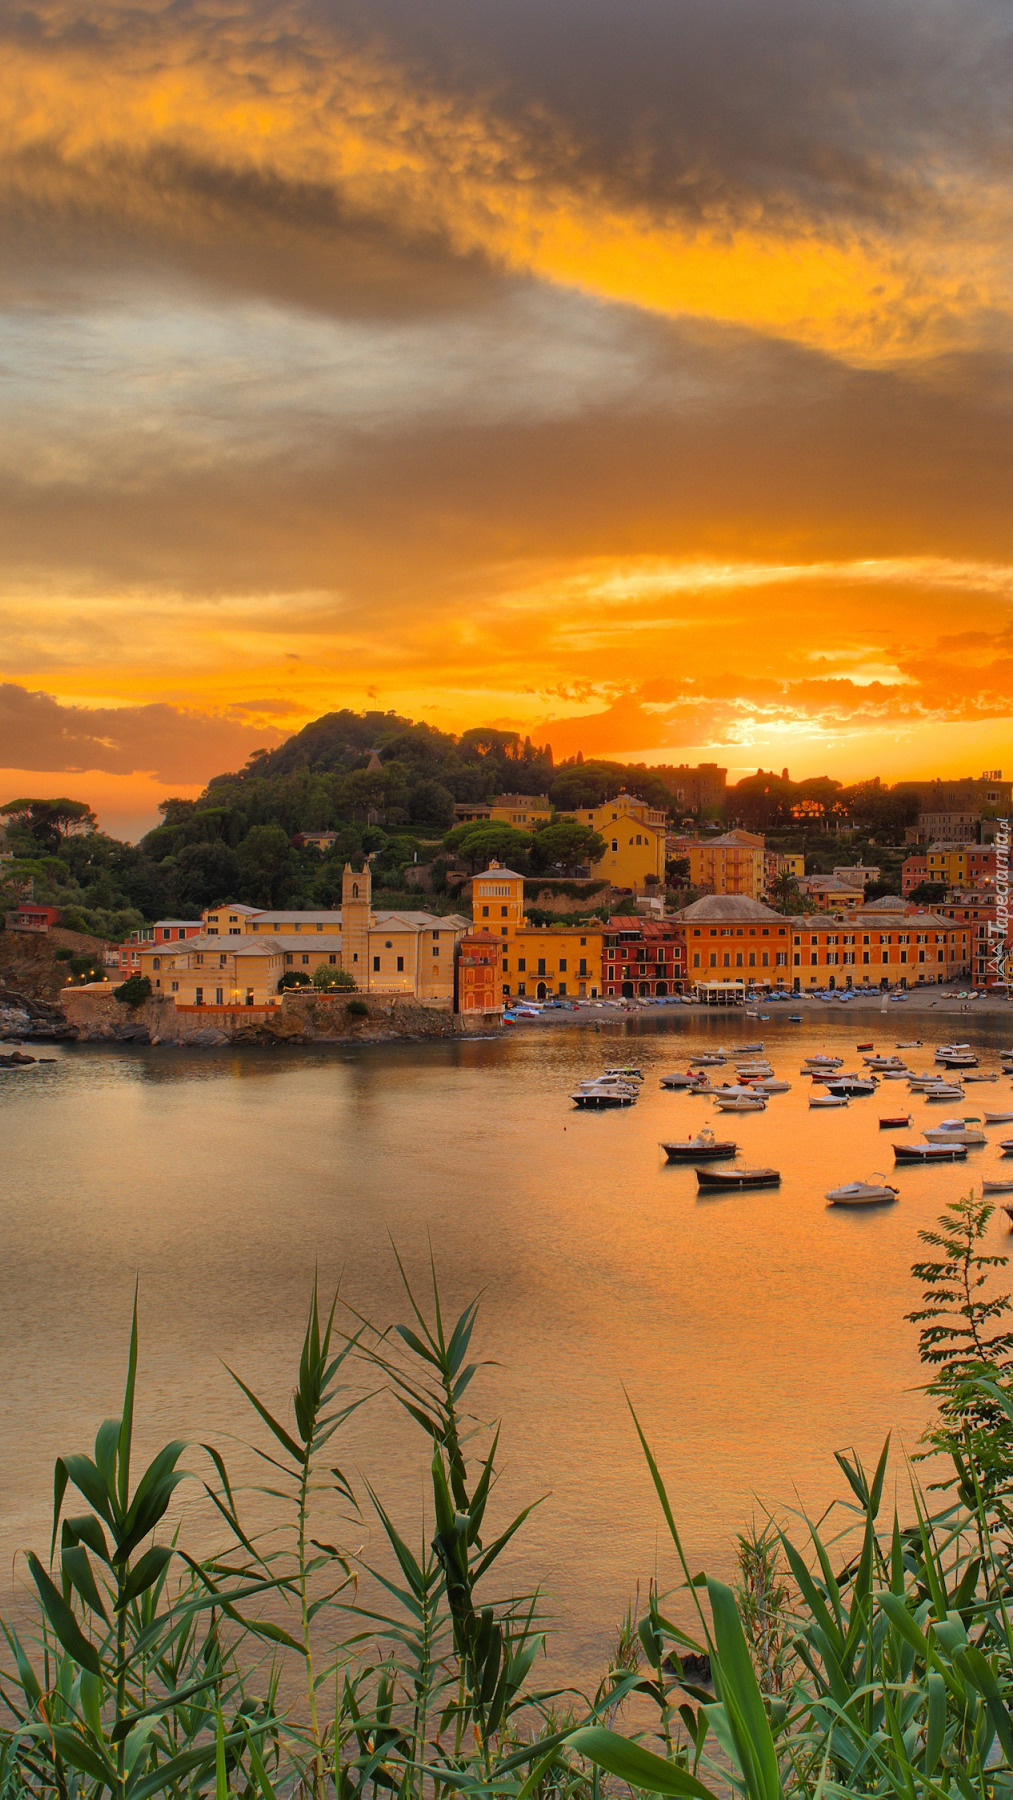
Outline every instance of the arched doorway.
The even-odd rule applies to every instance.
[[[547,997],[547,988],[545,982],[539,982],[537,988],[537,1000],[544,1001]]]
[[[663,981],[658,981],[656,985],[656,994],[659,996],[666,996],[668,992],[667,982]]]
[[[831,974],[828,981],[828,986],[830,990],[834,990],[836,987],[836,978]]]
[[[630,981],[625,981],[622,985],[622,994],[624,998],[630,998],[634,997],[634,984]]]
[[[645,997],[649,995],[649,985],[646,981],[642,981],[639,985],[639,993],[641,997]]]

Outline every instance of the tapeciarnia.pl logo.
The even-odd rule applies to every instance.
[[[996,915],[989,928],[992,941],[991,961],[997,984],[1010,986],[1009,905],[1010,819],[997,820],[995,837],[996,863]]]

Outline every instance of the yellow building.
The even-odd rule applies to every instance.
[[[574,925],[529,926],[524,911],[524,876],[494,863],[473,879],[472,907],[475,926],[500,939],[502,991],[506,999],[597,998],[601,994],[603,926],[577,920]]]
[[[805,861],[804,854],[774,851],[765,849],[764,854],[765,876],[768,892],[772,891],[775,882],[778,876],[786,873],[798,882],[805,877]]]
[[[508,824],[522,830],[533,830],[538,824],[548,822],[552,816],[552,809],[547,796],[504,794],[493,797],[490,801],[462,802],[456,804],[454,810],[455,824],[490,821]]]
[[[602,859],[591,865],[591,876],[596,879],[608,879],[613,886],[639,892],[650,887],[664,884],[668,814],[623,791],[613,799],[597,807],[580,809],[573,815],[579,823],[590,826],[604,838],[606,847]]]
[[[686,848],[690,865],[690,884],[705,893],[736,895],[760,901],[766,892],[766,860],[763,836],[739,830],[733,830],[711,839],[690,843]]]
[[[969,874],[968,855],[970,848],[978,849],[977,845],[971,846],[965,843],[950,844],[936,842],[930,845],[926,853],[927,873],[927,882],[944,884],[949,888],[964,888],[971,885]]]
[[[185,1005],[261,1005],[276,995],[287,971],[298,971],[311,980],[320,964],[347,969],[361,992],[399,994],[452,1005],[454,992],[454,962],[457,942],[470,928],[463,915],[440,916],[418,911],[372,911],[369,867],[361,874],[345,866],[341,911],[305,912],[254,908],[239,902],[204,910],[205,933],[173,947],[152,945],[141,949],[139,974],[148,975],[154,989]]]

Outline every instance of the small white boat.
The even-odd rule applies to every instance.
[[[762,1052],[765,1044],[761,1041],[739,1043],[728,1047],[722,1046],[718,1047],[720,1054],[730,1057],[745,1055],[753,1053]]]
[[[922,1047],[922,1040],[907,1040],[903,1041],[898,1041],[896,1047],[898,1050]]]
[[[689,1064],[690,1068],[697,1067],[703,1068],[723,1065],[728,1058],[721,1052],[707,1052],[691,1058]]]
[[[720,1111],[743,1113],[764,1111],[766,1106],[766,1100],[758,1095],[739,1095],[715,1096],[715,1105]]]
[[[1013,1155],[1013,1138],[1004,1140],[1000,1140],[998,1148],[1006,1155]]]
[[[665,1075],[660,1078],[661,1087],[671,1089],[696,1089],[704,1084],[705,1078],[700,1075],[676,1071]]]
[[[587,1086],[572,1094],[571,1098],[576,1106],[583,1110],[599,1110],[611,1107],[631,1106],[636,1102],[637,1094],[633,1087],[614,1084],[600,1084]]]
[[[638,1067],[628,1065],[620,1067],[608,1068],[604,1073],[607,1079],[614,1078],[633,1081],[642,1082],[644,1078],[644,1071]]]
[[[768,1076],[774,1073],[772,1066],[768,1061],[749,1061],[747,1062],[736,1062],[735,1067],[736,1074],[740,1076],[753,1075],[763,1075]]]
[[[875,1094],[877,1083],[875,1076],[865,1077],[855,1074],[829,1077],[826,1083],[829,1093],[851,1097]]]
[[[969,1070],[962,1073],[961,1080],[966,1083],[969,1082],[996,1082],[999,1076],[994,1072],[989,1073],[981,1071],[974,1072]]]
[[[878,1072],[891,1071],[908,1072],[907,1067],[902,1058],[894,1054],[887,1055],[876,1054],[863,1056],[863,1062],[867,1067]]]
[[[769,1094],[786,1092],[790,1091],[791,1084],[781,1078],[772,1075],[762,1077],[750,1083],[751,1088],[756,1092]]]
[[[831,1056],[827,1054],[818,1054],[804,1059],[804,1066],[810,1068],[822,1068],[833,1069],[840,1068],[843,1064],[843,1058]]]
[[[1007,1180],[995,1180],[985,1179],[982,1183],[982,1190],[985,1195],[1009,1192],[1013,1192],[1013,1179]],[[1008,1207],[1002,1208],[1009,1213],[1011,1209]]]
[[[998,1124],[1002,1123],[1013,1122],[1013,1111],[990,1111],[986,1110],[984,1113],[984,1122],[987,1124]]]
[[[811,1094],[808,1103],[810,1109],[819,1108],[836,1108],[847,1107],[850,1102],[848,1096],[841,1094]]]
[[[875,1181],[847,1183],[827,1192],[826,1199],[832,1205],[856,1207],[892,1202],[898,1198],[899,1190],[880,1176]]]
[[[961,1119],[948,1119],[940,1122],[938,1126],[925,1130],[924,1135],[926,1141],[936,1143],[954,1142],[972,1146],[987,1144],[987,1136],[977,1121]]]
[[[959,1100],[964,1098],[963,1090],[960,1086],[948,1084],[942,1084],[938,1087],[925,1090],[925,1099],[930,1103]]]

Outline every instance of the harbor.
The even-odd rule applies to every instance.
[[[547,1494],[518,1553],[517,1578],[544,1572],[573,1676],[598,1666],[606,1635],[630,1599],[630,1571],[658,1568],[663,1585],[677,1577],[657,1539],[648,1483],[623,1393],[624,1382],[690,1529],[690,1553],[700,1564],[726,1571],[735,1533],[764,1507],[823,1506],[836,1491],[832,1451],[845,1445],[874,1460],[888,1431],[913,1451],[928,1414],[909,1311],[919,1302],[909,1271],[946,1201],[1013,1173],[999,1146],[1013,1125],[985,1122],[986,1146],[941,1145],[964,1156],[895,1170],[892,1143],[923,1140],[953,1115],[1013,1111],[1013,1082],[1000,1067],[1013,1038],[1005,1021],[991,1018],[932,1036],[887,1014],[888,1033],[844,1014],[791,1026],[787,1009],[758,1033],[741,1019],[655,1009],[606,1024],[417,1043],[203,1049],[100,1044],[54,1045],[55,1061],[0,1071],[6,1143],[19,1180],[5,1184],[0,1306],[4,1353],[30,1371],[31,1405],[12,1393],[2,1406],[13,1471],[2,1545],[8,1568],[19,1545],[43,1540],[53,1457],[81,1446],[115,1402],[135,1276],[140,1285],[142,1429],[151,1443],[173,1434],[205,1440],[234,1429],[234,1404],[223,1360],[283,1407],[280,1379],[316,1265],[323,1292],[340,1278],[347,1302],[370,1318],[398,1316],[398,1278],[389,1240],[421,1279],[432,1252],[450,1304],[484,1293],[477,1353],[496,1362],[484,1375],[483,1415],[504,1419],[503,1508]],[[819,1087],[800,1070],[819,1056],[857,1073],[868,1055],[899,1056],[920,1072],[936,1073],[935,1048],[960,1036],[996,1080],[943,1107],[894,1079],[829,1109],[809,1105]],[[723,1047],[768,1064],[789,1084],[752,1113],[721,1113],[709,1095],[662,1086],[662,1078]],[[698,1137],[705,1128],[736,1146],[732,1166],[778,1171],[776,1186],[701,1190],[695,1170],[726,1167],[720,1158],[670,1162],[659,1145]],[[423,1468],[418,1445],[384,1414],[386,1499],[412,1521]],[[634,1104],[583,1111],[570,1096],[609,1071],[636,1087]],[[376,1417],[351,1420],[343,1458],[366,1475],[377,1471]],[[831,1205],[828,1192],[879,1176],[900,1191],[893,1204]],[[1011,1236],[999,1193],[987,1247],[1003,1253]],[[733,1063],[703,1066],[708,1085],[737,1078]],[[88,1353],[67,1355],[86,1316]],[[904,1114],[910,1127],[881,1131],[880,1118]],[[581,1533],[581,1559],[569,1555],[575,1518]],[[645,1491],[632,1524],[629,1497]]]

